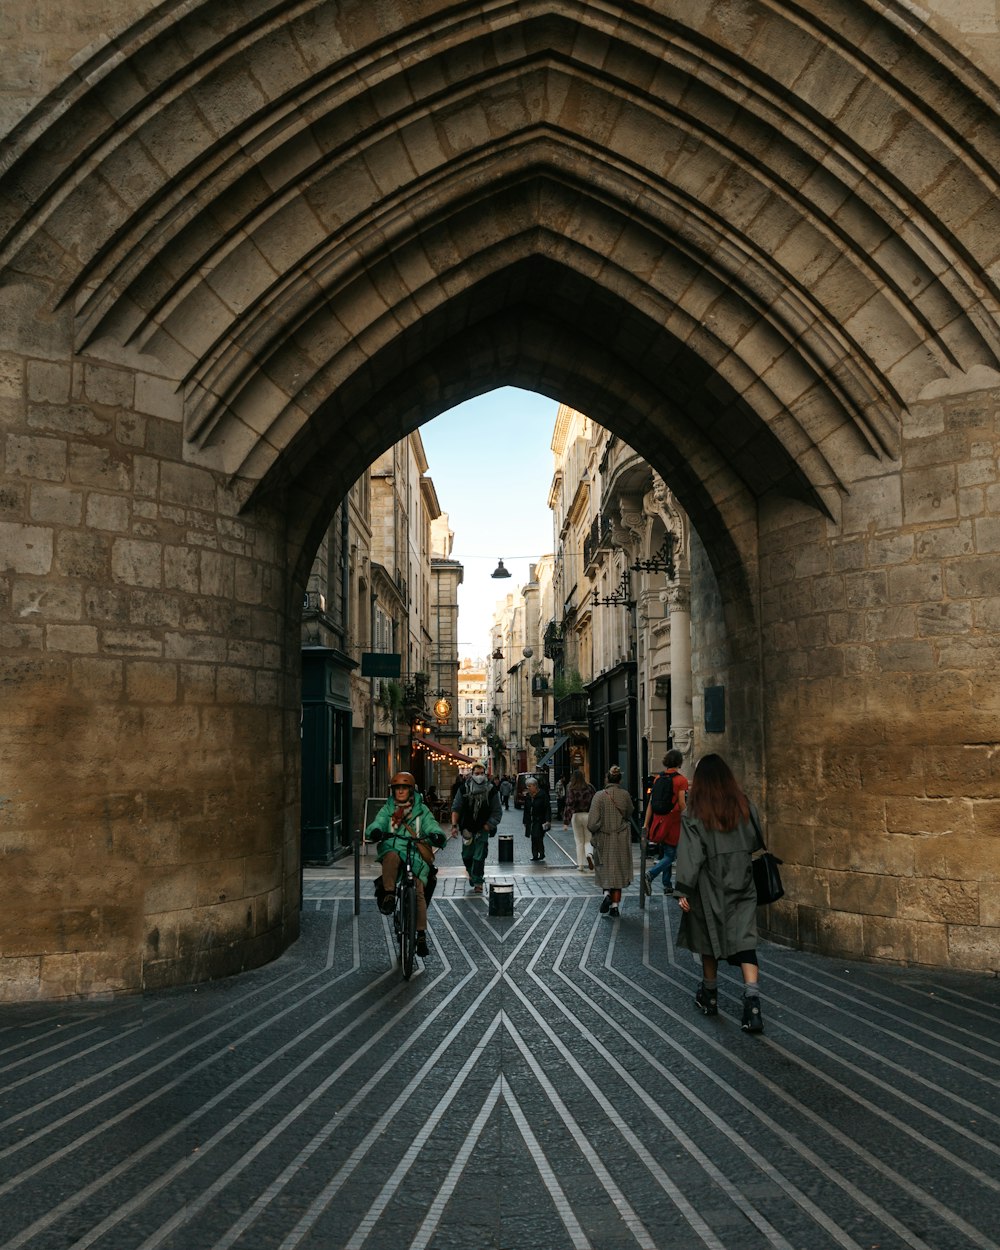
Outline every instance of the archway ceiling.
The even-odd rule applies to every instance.
[[[126,344],[183,381],[190,456],[252,480],[292,482],[356,441],[362,469],[373,449],[341,419],[412,411],[412,389],[444,407],[499,382],[536,378],[624,435],[631,424],[645,452],[655,430],[682,499],[747,487],[827,500],[858,453],[892,457],[902,408],[929,382],[1000,361],[996,284],[1000,231],[996,102],[966,67],[904,28],[904,6],[846,1],[808,15],[799,4],[746,0],[737,23],[712,4],[521,3],[208,3],[163,8],[162,21],[129,31],[14,134],[17,157],[0,183],[5,280],[48,283],[53,301],[72,301],[81,351]],[[484,378],[486,328],[506,350]],[[537,344],[558,343],[561,358],[546,365]]]
[[[717,568],[741,578],[737,536],[746,486],[739,473],[751,463],[752,447],[734,457],[722,455],[700,426],[665,418],[661,388],[637,372],[622,374],[618,357],[599,339],[581,335],[578,318],[563,321],[528,300],[510,303],[502,315],[480,317],[458,334],[432,343],[435,319],[422,323],[424,338],[410,365],[387,372],[377,357],[337,392],[331,425],[340,432],[336,457],[328,454],[323,430],[311,423],[295,439],[267,479],[272,486],[295,488],[299,505],[293,511],[294,548],[310,559],[334,506],[371,459],[371,429],[362,417],[375,412],[399,437],[423,424],[429,412],[443,412],[465,399],[492,388],[500,376],[513,385],[558,398],[582,411],[595,412],[628,443],[641,445],[648,461],[668,480],[711,552]],[[515,476],[521,450],[507,446],[502,430],[469,430],[470,463],[488,462],[493,447],[502,446]],[[786,476],[769,484],[776,489],[814,503],[808,480],[783,458]],[[520,277],[526,289],[536,290],[547,282],[534,266]],[[776,459],[759,434],[763,471],[773,473]],[[503,280],[516,283],[519,275],[507,273]],[[308,573],[308,558],[300,573]]]

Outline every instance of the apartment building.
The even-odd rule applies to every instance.
[[[400,768],[413,769],[422,785],[432,784],[440,761],[457,755],[457,589],[462,577],[462,566],[451,559],[452,535],[439,502],[418,431],[387,449],[352,487],[322,538],[307,582],[302,619],[302,819],[303,861],[314,864],[328,863],[349,849],[355,825],[364,820],[364,799],[387,795],[389,777]]]
[[[612,763],[621,767],[630,792],[639,800],[644,778],[656,769],[668,746],[680,749],[690,770],[693,744],[690,613],[690,530],[687,518],[661,477],[627,444],[583,414],[564,405],[559,408],[552,436],[553,474],[548,500],[553,516],[553,553],[533,566],[529,583],[498,604],[494,622],[490,681],[494,734],[511,771],[547,770],[552,781],[579,768],[598,785]]]

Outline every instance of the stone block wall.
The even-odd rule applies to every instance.
[[[721,585],[702,540],[693,532],[691,538],[691,566],[692,708],[695,737],[694,761],[703,754],[716,753],[724,757],[747,792],[756,798],[762,796],[765,761],[761,716],[762,695],[758,655],[757,627],[750,598],[732,593],[734,580],[723,571]],[[725,732],[705,732],[705,689],[714,686],[724,687]],[[746,553],[752,566],[752,553]]]
[[[297,932],[298,864],[296,671],[286,668],[286,581],[280,519],[263,509],[241,512],[247,489],[182,460],[180,405],[172,383],[129,368],[55,357],[51,340],[41,355],[0,352],[0,640],[3,714],[0,718],[0,853],[5,913],[0,946],[0,996],[10,999],[132,991],[235,971],[273,957]]]
[[[993,971],[1000,969],[1000,820],[1000,687],[986,675],[1000,671],[1000,526],[1000,394],[986,392],[933,399],[914,406],[904,421],[899,461],[892,473],[873,459],[860,462],[839,518],[830,521],[778,502],[761,509],[761,610],[768,810],[773,848],[786,860],[787,897],[769,910],[773,934],[830,953]]]
[[[474,14],[443,3],[267,8],[113,0],[34,8],[19,0],[8,23],[0,124],[16,130],[0,182],[3,254],[0,336],[0,752],[0,870],[11,907],[0,920],[3,994],[98,993],[195,978],[262,960],[295,935],[298,888],[297,608],[329,509],[379,452],[436,411],[505,381],[571,399],[661,466],[706,545],[692,586],[697,724],[705,685],[726,686],[727,732],[714,742],[754,793],[766,793],[773,840],[786,861],[790,897],[770,915],[771,931],[823,950],[974,968],[996,968],[997,517],[996,395],[970,391],[996,375],[998,105],[961,54],[1000,47],[977,0],[937,0],[902,24],[894,7],[857,0],[836,10],[752,3],[734,25],[717,6],[519,7]],[[790,500],[827,501],[831,519]],[[251,505],[247,477],[273,501]]]

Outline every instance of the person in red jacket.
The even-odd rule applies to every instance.
[[[652,894],[652,881],[662,873],[664,894],[671,893],[671,871],[677,852],[681,826],[681,815],[686,806],[688,780],[679,771],[684,756],[677,750],[669,750],[663,758],[663,770],[654,781],[644,819],[644,827],[651,852],[659,852],[658,862],[644,873],[644,887],[647,894]]]

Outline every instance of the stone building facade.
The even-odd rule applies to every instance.
[[[488,755],[485,727],[490,720],[491,703],[487,683],[486,665],[484,660],[468,658],[460,660],[458,675],[458,694],[459,730],[462,752],[475,759],[486,760]]]
[[[0,983],[5,998],[124,992],[236,971],[275,956],[298,934],[302,606],[315,553],[343,497],[381,452],[455,404],[499,384],[527,386],[587,412],[652,465],[690,520],[693,690],[725,689],[725,750],[763,799],[789,892],[767,920],[783,939],[835,954],[995,972],[1000,948],[1000,692],[994,679],[1000,642],[1000,37],[995,13],[977,0],[764,2],[723,5],[539,0],[508,8],[439,0],[284,7],[113,0],[53,7],[12,0],[5,11],[4,164],[0,179],[0,612],[3,914],[0,918]]]
[[[663,478],[627,444],[583,414],[561,404],[551,440],[554,468],[549,495],[556,555],[548,558],[552,588],[536,632],[552,709],[539,719],[557,726],[554,743],[533,762],[563,777],[577,767],[599,781],[611,763],[619,764],[638,803],[644,778],[656,769],[669,746],[682,750],[688,773],[693,765],[693,708],[705,700],[693,696],[691,662],[690,571],[690,525]],[[724,749],[724,732],[713,723],[705,739]]]
[[[302,811],[303,853],[306,864],[325,865],[350,849],[354,829],[364,817],[366,798],[387,794],[389,776],[400,767],[416,767],[423,785],[437,781],[437,758],[423,750],[425,731],[457,751],[457,719],[452,710],[457,662],[457,591],[463,568],[449,557],[454,536],[441,509],[418,432],[388,449],[350,489],[321,540],[309,576],[302,611],[303,715]],[[370,677],[361,672],[365,652],[401,654],[399,678]],[[448,715],[438,715],[447,702]]]
[[[430,689],[426,700],[433,718],[429,726],[435,745],[429,756],[429,765],[420,778],[425,788],[433,784],[441,796],[447,795],[458,770],[467,764],[468,755],[463,755],[460,706],[459,643],[459,611],[458,592],[465,573],[462,564],[453,557],[454,534],[449,525],[447,514],[440,514],[432,524],[431,599],[431,628]]]
[[[321,541],[309,575],[302,611],[302,856],[306,864],[326,865],[349,850],[356,822],[361,819],[371,774],[372,714],[370,681],[360,675],[361,654],[368,649],[372,632],[371,489],[367,472],[349,490]]]

